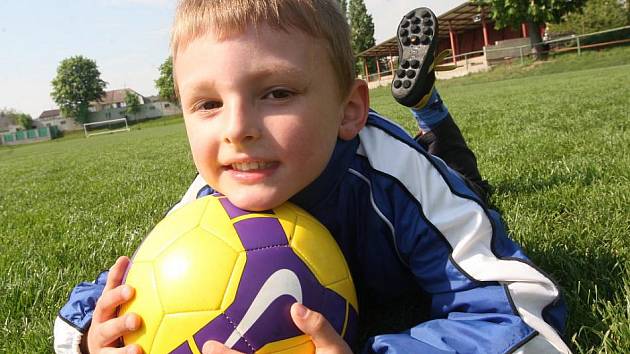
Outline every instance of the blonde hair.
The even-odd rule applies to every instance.
[[[178,5],[173,26],[170,44],[174,63],[176,60],[178,51],[186,47],[191,41],[212,31],[217,38],[225,38],[231,35],[242,33],[249,26],[255,27],[265,24],[272,28],[288,32],[292,29],[297,29],[314,38],[322,39],[326,46],[328,56],[335,72],[342,96],[348,95],[355,79],[354,60],[350,42],[350,31],[345,16],[341,13],[337,0],[181,0]],[[175,79],[175,90],[177,94],[177,84]]]

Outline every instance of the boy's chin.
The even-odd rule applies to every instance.
[[[279,196],[265,197],[260,196],[232,194],[233,195],[226,195],[232,204],[241,209],[249,211],[264,211],[272,209],[282,204],[288,200]]]

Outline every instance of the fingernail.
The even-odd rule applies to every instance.
[[[125,320],[125,325],[127,329],[131,330],[135,330],[137,327],[137,321],[131,316],[127,316]]]
[[[306,307],[299,303],[296,303],[296,313],[299,317],[303,318],[307,317],[308,310]]]
[[[128,286],[124,286],[122,290],[122,295],[124,299],[129,299],[132,295],[132,291],[130,287]]]
[[[208,341],[203,345],[202,350],[202,351],[204,354],[209,353],[214,353],[216,348],[217,351],[218,350],[222,347],[224,347],[223,345],[218,343],[214,341]]]

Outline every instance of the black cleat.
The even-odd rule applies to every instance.
[[[393,97],[401,104],[408,107],[417,107],[425,97],[430,94],[435,82],[434,60],[438,42],[438,23],[437,18],[432,11],[427,8],[422,7],[414,10],[405,15],[398,26],[397,33],[399,53],[399,67],[392,82],[391,88]]]

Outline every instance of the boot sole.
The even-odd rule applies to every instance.
[[[402,18],[397,30],[397,34],[399,53],[399,66],[394,75],[391,86],[392,95],[400,104],[410,107],[415,106],[426,95],[431,91],[435,81],[435,73],[429,69],[433,63],[438,40],[438,19],[430,9],[422,7],[411,11]]]

